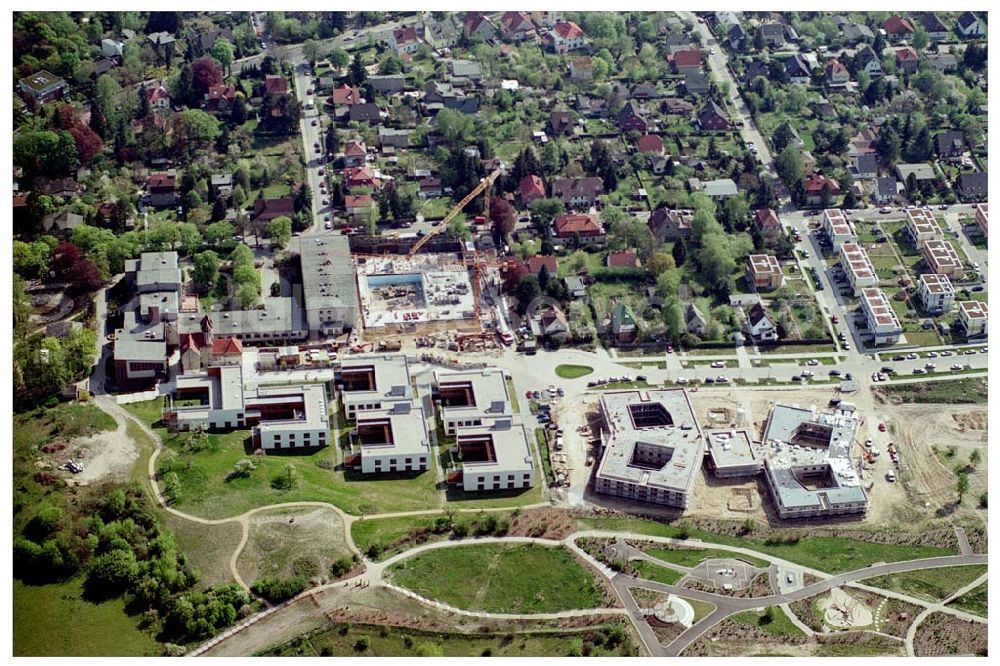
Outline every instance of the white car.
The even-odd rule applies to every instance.
[[[936,358],[938,357],[938,353],[933,351],[932,351],[927,354],[927,358]]]
[[[333,227],[332,222],[330,221],[326,221],[324,226],[326,230],[331,230]]]
[[[721,375],[716,378],[716,382],[719,383],[727,383],[729,380],[727,376]]]
[[[816,359],[812,359],[807,362],[808,367],[809,366],[815,366],[819,365],[820,362]]]
[[[726,367],[726,363],[723,361],[716,361],[711,364],[712,369],[713,368],[722,368]]]
[[[688,379],[684,377],[678,377],[675,379],[675,383],[679,385],[685,385],[689,383]]]

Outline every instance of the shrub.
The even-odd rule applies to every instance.
[[[371,639],[366,635],[362,635],[355,644],[354,649],[359,652],[364,652],[369,648],[371,643]]]
[[[256,580],[251,587],[252,592],[272,603],[280,603],[297,595],[305,589],[307,582],[304,576],[295,576],[287,578],[275,578],[267,577]]]

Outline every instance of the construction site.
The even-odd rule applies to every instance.
[[[412,257],[394,256],[372,257],[357,265],[358,282],[364,328],[404,331],[414,331],[418,325],[436,322],[453,322],[474,319],[475,301],[468,269],[452,255],[418,255]]]

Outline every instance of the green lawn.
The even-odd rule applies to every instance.
[[[631,565],[641,578],[669,585],[673,585],[685,575],[681,572],[671,569],[643,560],[632,560]]]
[[[738,623],[755,626],[765,632],[774,636],[796,638],[805,636],[801,629],[794,625],[786,613],[779,606],[773,606],[763,611],[746,611],[731,616],[731,620]]]
[[[947,381],[940,381],[881,386],[877,389],[892,398],[907,403],[971,404],[985,404],[989,401],[985,377],[974,377]]]
[[[338,461],[336,448],[306,449],[296,453],[273,454],[257,457],[248,451],[249,429],[209,434],[209,446],[197,453],[185,449],[186,434],[169,432],[158,425],[161,401],[157,400],[125,406],[135,415],[153,427],[171,453],[163,452],[158,461],[158,470],[168,463],[180,480],[181,498],[174,504],[180,509],[203,517],[216,518],[238,515],[253,508],[282,502],[303,501],[326,501],[352,514],[360,514],[438,508],[442,500],[432,469],[417,475],[382,475],[374,478],[334,468]],[[227,475],[240,459],[252,458],[256,467],[249,477],[226,480]],[[274,488],[271,480],[283,472],[288,464],[294,468],[295,484],[286,490]]]
[[[841,537],[819,537],[811,536],[792,543],[777,543],[762,539],[755,539],[710,533],[690,527],[687,531],[689,537],[726,545],[743,547],[832,574],[856,570],[877,562],[891,562],[956,554],[951,550],[929,546],[886,544]],[[684,531],[675,525],[638,518],[595,517],[579,519],[578,523],[581,529],[633,532],[653,536],[680,538]]]
[[[576,630],[549,630],[519,633],[447,633],[424,631],[417,629],[358,624],[334,624],[299,636],[288,642],[259,653],[260,656],[303,656],[308,657],[331,656],[349,657],[368,656],[393,657],[422,656],[469,657],[487,656],[502,657],[566,657],[580,654],[585,643],[590,644],[590,656],[629,656],[635,653],[630,638],[610,649],[603,640],[599,646],[592,640],[594,636],[618,631],[620,627],[607,625]]]
[[[563,364],[555,367],[555,372],[559,377],[567,379],[573,379],[585,376],[590,374],[594,371],[593,367],[581,365]]]
[[[428,597],[465,610],[479,610],[496,613],[540,613],[603,607],[602,597],[591,572],[575,559],[568,549],[560,547],[545,547],[533,544],[482,544],[457,546],[424,552],[391,567],[388,573],[393,582]]]
[[[659,547],[661,548],[647,548],[643,551],[651,556],[664,561],[686,567],[694,567],[706,559],[715,558],[736,558],[760,568],[768,568],[771,563],[756,558],[718,549],[695,549]]]
[[[955,608],[984,617],[988,617],[987,612],[988,583],[983,583],[952,602],[949,605]]]
[[[553,485],[555,480],[550,457],[550,452],[545,434],[545,429],[540,427],[535,429],[535,438],[537,443],[545,478],[549,486]]]
[[[82,576],[63,583],[34,586],[15,580],[13,587],[13,653],[14,657],[31,656],[63,657],[68,656],[96,656],[105,657],[128,656],[159,656],[163,651],[154,638],[137,627],[138,618],[126,616],[122,598],[95,604],[82,599]]]
[[[517,394],[513,382],[512,378],[507,378],[506,383],[508,391],[512,404],[512,408],[515,413],[520,412],[520,406]]]
[[[682,597],[685,601],[691,605],[694,610],[694,622],[696,623],[711,613],[716,609],[715,605],[708,602]]]
[[[891,591],[906,594],[930,601],[940,601],[972,582],[986,571],[986,565],[972,565],[943,568],[927,569],[873,578],[862,581],[870,585]]]

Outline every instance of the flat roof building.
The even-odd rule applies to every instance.
[[[687,506],[703,456],[704,442],[687,393],[682,388],[665,390],[608,392],[601,395],[600,406],[603,422],[601,435],[603,451],[596,475],[595,486],[596,492],[647,502],[682,508]]]
[[[822,216],[822,227],[827,234],[831,242],[834,251],[838,251],[843,243],[848,242],[857,242],[854,226],[848,219],[842,209],[824,209]]]
[[[926,241],[936,239],[941,239],[943,234],[941,229],[933,214],[928,210],[924,208],[907,208],[905,211],[905,227],[909,235],[917,249],[921,249]]]
[[[446,435],[453,436],[459,428],[483,426],[498,418],[513,415],[512,403],[505,376],[502,370],[495,368],[485,368],[476,370],[454,371],[434,371],[434,399],[441,403],[440,412]]]
[[[923,274],[919,276],[918,291],[924,310],[931,314],[938,314],[950,311],[955,303],[955,290],[950,280],[946,275],[934,274]]]
[[[748,279],[756,288],[771,290],[780,288],[783,283],[783,275],[780,263],[775,256],[766,254],[751,254],[748,258]]]
[[[760,472],[762,468],[762,460],[756,455],[750,433],[745,428],[736,430],[708,430],[704,432],[708,458],[712,470],[717,477],[724,478],[731,478],[753,476]]]
[[[461,482],[463,490],[467,492],[524,489],[533,487],[535,473],[530,445],[526,429],[518,417],[506,416],[477,426],[459,428],[456,439],[456,448],[458,452],[458,461],[461,465],[460,474],[456,470],[449,473],[449,481],[453,483]]]
[[[340,234],[301,237],[300,256],[303,284],[303,299],[307,325],[312,338],[325,338],[357,327],[359,316],[358,293],[354,267],[348,237]]]
[[[940,239],[926,240],[921,248],[921,252],[930,272],[945,275],[954,280],[964,278],[964,267],[955,250],[948,241]]]
[[[861,289],[861,305],[868,331],[873,338],[873,345],[894,344],[898,342],[902,334],[902,328],[898,318],[883,290],[875,287]]]
[[[179,333],[195,333],[201,330],[201,322],[206,316],[210,318],[214,335],[226,337],[233,337],[250,344],[280,344],[303,340],[309,336],[303,310],[293,297],[263,297],[259,307],[243,310],[215,310],[207,312],[185,313],[179,319]]]
[[[988,237],[988,203],[980,203],[975,205],[975,211],[976,223],[983,235]]]
[[[833,412],[822,412],[776,402],[772,409],[765,428],[761,452],[764,459],[765,479],[781,519],[822,518],[840,515],[863,514],[867,511],[869,499],[851,462],[850,455],[858,425],[853,409],[838,409]]]
[[[967,338],[986,337],[988,334],[988,307],[987,303],[976,301],[963,301],[959,303],[959,315],[958,320],[960,325],[964,330]]]
[[[402,354],[375,356],[352,356],[341,359],[337,365],[334,382],[339,391],[346,415],[348,419],[355,419],[360,412],[371,410],[384,410],[399,402],[411,402],[414,397],[407,358]]]
[[[840,263],[852,288],[854,295],[858,294],[860,290],[864,288],[877,286],[879,281],[875,270],[865,249],[859,244],[855,242],[846,242],[840,246]]]
[[[413,472],[424,472],[429,468],[430,446],[424,411],[412,399],[393,403],[380,409],[358,412],[356,426],[351,436],[352,449],[358,452],[361,471],[365,474]]]

